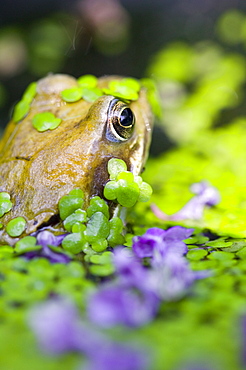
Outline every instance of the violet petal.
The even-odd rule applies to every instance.
[[[90,320],[95,323],[103,327],[111,327],[115,325],[124,325],[132,327],[142,325],[148,322],[153,318],[157,311],[159,301],[154,293],[151,291],[140,292],[120,284],[111,284],[103,287],[89,298],[87,307]]]

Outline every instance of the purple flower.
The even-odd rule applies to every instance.
[[[154,259],[152,263],[152,267],[151,275],[149,283],[152,289],[157,295],[161,300],[174,300],[178,299],[184,295],[188,289],[192,284],[197,277],[196,273],[190,269],[188,262],[183,256],[178,255],[174,253],[167,253],[164,258]]]
[[[91,321],[103,327],[110,327],[116,325],[125,325],[131,327],[142,325],[150,321],[155,316],[159,304],[159,300],[154,292],[150,290],[139,290],[132,287],[126,286],[120,283],[114,283],[112,284],[106,285],[91,296],[88,301],[87,308],[88,314]]]
[[[37,236],[37,244],[42,246],[42,250],[32,251],[25,254],[25,255],[29,260],[38,256],[40,257],[44,257],[50,260],[50,262],[55,263],[67,263],[71,260],[67,254],[62,253],[62,249],[58,252],[53,251],[49,246],[59,246],[64,238],[65,234],[56,236],[51,233],[50,231],[46,230],[39,232]]]
[[[135,256],[132,251],[127,248],[123,247],[118,247],[114,249],[114,254],[113,261],[119,278],[122,284],[124,283],[126,285],[142,288],[146,286],[146,283],[148,271],[143,266],[140,259]]]
[[[167,230],[165,230],[158,228],[152,228],[148,229],[144,235],[139,237],[139,236],[133,238],[133,250],[136,255],[141,258],[148,257],[153,257],[157,251],[163,255],[169,251],[181,255],[187,252],[187,248],[185,244],[182,240],[188,238],[192,233],[194,229],[187,229],[180,226],[175,226]]]
[[[84,370],[106,370],[110,369],[125,370],[144,370],[148,368],[148,362],[146,355],[142,350],[128,346],[120,344],[114,343],[106,343],[100,347],[97,347],[94,352],[94,356],[91,356],[91,360],[88,364]]]
[[[165,220],[174,220],[172,221],[188,219],[198,220],[202,218],[203,213],[205,206],[211,207],[219,203],[220,199],[220,195],[217,189],[205,181],[200,181],[202,182],[192,184],[190,188],[192,193],[196,194],[181,210],[174,214],[169,216],[160,210],[156,205],[152,205],[152,210],[155,215],[160,219]]]
[[[49,231],[47,230],[43,230],[37,234],[37,243],[38,245],[42,245],[44,247],[50,245],[55,246],[59,246],[66,235],[66,234],[59,235],[55,235]]]
[[[42,349],[46,352],[52,354],[59,354],[68,351],[77,350],[80,346],[80,338],[81,330],[79,326],[79,321],[78,314],[74,306],[66,301],[56,299],[39,305],[32,310],[29,316],[29,324],[36,335]]]
[[[50,354],[56,355],[74,351],[87,355],[87,363],[86,370],[108,370],[109,368],[123,370],[143,370],[147,369],[148,362],[146,356],[146,352],[141,349],[119,343],[113,343],[107,336],[88,326],[81,320],[75,307],[72,303],[61,299],[54,299],[37,306],[29,313],[29,325],[35,334],[42,349],[46,352]]]
[[[194,229],[187,229],[180,226],[176,226],[165,230],[154,228],[149,229],[143,236],[133,238],[133,250],[138,257],[151,257],[150,262],[150,268],[144,280],[146,289],[150,290],[157,295],[160,300],[168,300],[177,299],[183,296],[195,280],[199,278],[208,276],[207,273],[201,275],[191,270],[188,262],[183,255],[187,252],[187,247],[182,240],[188,238],[192,233]]]

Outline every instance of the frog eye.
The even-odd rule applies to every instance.
[[[130,138],[132,135],[135,123],[135,117],[132,111],[126,103],[117,99],[113,99],[110,103],[108,111],[108,125],[107,138],[111,141],[124,141]]]

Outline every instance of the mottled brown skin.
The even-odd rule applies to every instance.
[[[107,163],[110,158],[120,158],[126,161],[129,170],[136,174],[140,173],[145,162],[149,147],[153,117],[146,96],[146,91],[142,89],[138,100],[129,104],[136,117],[136,123],[132,137],[126,141],[120,142],[110,142],[105,136],[109,103],[114,98],[110,96],[103,96],[94,103],[89,103],[83,100],[73,103],[67,103],[60,98],[60,91],[78,85],[75,78],[65,75],[51,75],[38,81],[37,94],[32,103],[30,111],[24,119],[17,123],[11,121],[8,125],[0,144],[0,191],[5,191],[10,194],[13,205],[12,210],[2,217],[1,223],[5,224],[11,219],[18,216],[24,217],[27,222],[26,235],[34,232],[41,226],[57,222],[58,208],[58,202],[60,198],[74,188],[79,187],[84,191],[87,205],[91,196],[96,195],[102,196],[103,187],[108,179]],[[32,126],[31,120],[34,115],[44,111],[50,111],[62,120],[60,126],[54,130],[39,132]],[[110,80],[118,78],[117,76],[99,78],[99,88],[107,87]],[[0,235],[0,243],[6,242],[13,244],[16,240],[9,237],[3,230]]]

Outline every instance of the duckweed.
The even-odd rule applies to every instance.
[[[124,100],[129,101],[133,101],[138,99],[141,86],[145,87],[147,90],[147,94],[149,102],[152,107],[153,111],[156,116],[160,118],[162,114],[162,110],[159,97],[157,91],[156,87],[154,83],[151,79],[146,78],[139,81],[133,78],[124,78],[120,80],[113,80],[109,82],[108,88],[101,89],[97,87],[98,80],[96,76],[90,75],[85,75],[80,77],[77,81],[79,85],[62,91],[61,96],[63,100],[70,103],[80,101],[78,100],[83,99],[91,103],[95,102],[98,98],[104,95],[111,95]]]
[[[117,177],[121,172],[126,171],[127,171],[127,166],[126,164],[123,160],[119,159],[113,158],[108,161],[108,171],[110,175],[110,180],[116,180]]]
[[[36,94],[37,88],[37,83],[35,82],[30,83],[29,85],[24,92],[22,99],[23,100],[30,104],[33,100]]]
[[[98,212],[102,212],[108,220],[109,216],[109,208],[106,202],[98,196],[95,196],[91,198],[89,207],[87,209],[87,213],[88,217],[91,217],[94,213]]]
[[[137,201],[145,202],[149,200],[152,193],[152,189],[150,185],[142,181],[141,176],[135,176],[130,172],[125,170],[121,171],[121,169],[125,168],[125,164],[122,163],[123,161],[116,158],[111,158],[108,163],[108,172],[109,170],[111,180],[105,185],[104,190],[104,195],[106,199],[111,200],[116,200],[121,205],[125,207],[131,207],[135,205]]]
[[[89,242],[91,243],[96,242],[99,240],[103,240],[107,238],[109,234],[110,229],[109,224],[109,222],[106,216],[101,212],[95,212],[89,219],[86,230],[85,231],[85,239]]]
[[[36,131],[43,132],[49,130],[53,130],[59,126],[62,120],[59,118],[55,117],[55,115],[50,112],[44,112],[40,113],[37,113],[32,119],[32,123],[34,128],[38,130]]]
[[[9,221],[7,225],[6,226],[6,232],[12,237],[17,237],[21,235],[25,229],[26,225],[26,220],[22,217],[16,217]]]
[[[117,245],[120,245],[124,244],[125,240],[125,239],[122,234],[123,228],[123,224],[122,220],[118,217],[113,217],[109,222],[110,230],[109,235],[107,238],[109,246],[113,247]]]
[[[24,100],[20,100],[16,105],[14,109],[13,116],[13,120],[14,122],[18,122],[24,118],[28,113],[30,108],[30,104],[26,101]]]
[[[0,217],[1,217],[6,213],[10,211],[12,207],[12,202],[10,200],[10,195],[6,192],[0,192]]]
[[[30,105],[32,101],[36,94],[37,83],[35,81],[28,86],[23,95],[21,100],[16,104],[13,113],[13,120],[14,122],[18,122],[24,118],[28,113],[30,109]]]
[[[25,253],[27,252],[41,249],[41,246],[37,246],[36,243],[36,238],[32,236],[26,236],[18,241],[15,245],[15,252],[20,253]]]
[[[75,102],[81,99],[82,97],[82,93],[81,88],[77,87],[73,87],[73,88],[63,90],[61,93],[61,96],[64,101],[69,102]]]
[[[88,87],[84,87],[81,89],[82,97],[83,99],[91,103],[95,102],[97,99],[103,95],[104,95],[102,91],[98,88],[94,87],[86,88]]]
[[[33,117],[32,122],[33,127],[38,131],[41,132],[49,130],[53,130],[59,126],[62,120],[60,119],[62,118],[57,118],[53,113],[49,112],[41,112],[43,113],[38,113]]]
[[[77,81],[81,87],[93,88],[97,86],[98,79],[93,75],[89,74],[85,75],[84,75],[80,77],[79,77]]]
[[[63,223],[64,227],[67,231],[71,232],[74,225],[77,224],[83,223],[87,221],[87,216],[86,211],[85,211],[81,209],[76,209],[74,212],[67,217],[65,219]]]
[[[138,95],[141,86],[139,82],[139,81],[136,80],[132,78],[125,78],[119,81],[115,80],[110,81],[108,88],[104,89],[103,90],[104,93],[108,95],[112,95],[116,97],[128,100],[132,100],[133,101],[138,99],[139,93]]]
[[[64,196],[60,199],[58,204],[60,216],[63,221],[75,211],[82,208],[84,203],[84,194],[82,190],[80,189],[75,189],[71,191],[68,195]]]
[[[88,244],[86,240],[85,239],[83,232],[74,232],[64,237],[62,242],[62,246],[65,250],[65,251],[69,252],[73,254],[77,254],[83,251],[83,250]]]
[[[113,247],[117,245],[123,244],[125,240],[122,234],[123,230],[123,224],[121,219],[117,217],[109,218],[109,208],[105,200],[97,196],[92,197],[89,205],[86,211],[82,209],[84,202],[84,192],[80,189],[74,189],[67,195],[61,198],[58,205],[60,216],[63,221],[64,228],[71,233],[64,238],[62,244],[63,248],[67,251],[76,254],[83,252],[89,256],[95,252],[100,253],[107,249],[108,246]],[[119,159],[111,159],[108,163],[109,172],[112,179],[116,178],[118,181],[110,180],[105,188],[104,196],[108,192],[108,199],[113,191],[114,195],[113,199],[117,199],[120,205],[128,206],[129,207],[135,204],[140,197],[141,191],[144,195],[144,199],[147,200],[146,190],[148,185],[142,188],[143,182],[140,176],[135,176],[130,172],[125,170],[127,169],[125,162]],[[117,185],[112,192],[112,184]],[[116,196],[114,192],[116,188],[119,189]]]

